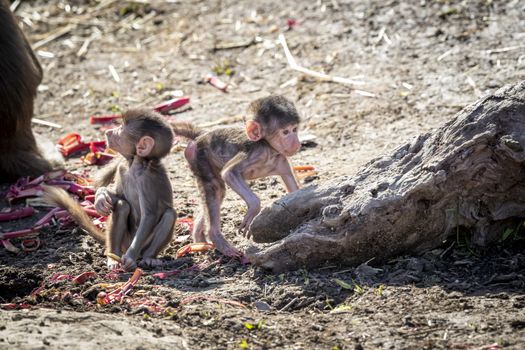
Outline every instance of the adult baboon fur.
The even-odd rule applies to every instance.
[[[7,0],[0,0],[0,183],[10,181],[22,176],[36,176],[51,169],[50,163],[43,158],[38,149],[31,128],[31,122],[37,88],[43,78],[42,69],[26,38],[18,25]]]

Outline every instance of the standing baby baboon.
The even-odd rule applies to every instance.
[[[147,110],[131,110],[123,115],[123,125],[105,132],[108,146],[123,156],[105,168],[99,182],[101,186],[97,189],[95,197],[95,209],[102,215],[111,215],[105,235],[95,226],[79,204],[60,188],[45,187],[46,198],[50,203],[66,209],[79,225],[100,242],[106,242],[107,252],[119,256],[123,253],[121,264],[125,270],[134,270],[138,258],[142,256],[142,262],[147,266],[156,266],[161,263],[155,258],[171,242],[176,216],[173,206],[172,189],[166,170],[160,160],[169,153],[173,142],[173,133],[169,125],[157,113]],[[113,268],[119,263],[108,256],[108,267]],[[117,179],[113,187],[106,187],[115,177]]]
[[[38,86],[42,79],[42,69],[27,40],[18,26],[6,0],[0,0],[0,149],[0,183],[13,180],[21,176],[36,176],[50,170],[51,166],[39,153],[34,136],[31,129],[31,121],[33,114],[33,102],[35,98]]]
[[[220,252],[227,256],[237,256],[241,253],[222,236],[220,225],[220,207],[225,195],[225,183],[246,201],[248,209],[238,231],[248,233],[251,222],[260,211],[260,201],[245,181],[275,175],[281,176],[288,192],[293,192],[299,188],[287,158],[295,154],[300,148],[298,133],[299,116],[293,103],[282,96],[270,96],[252,102],[249,107],[249,113],[245,127],[223,127],[205,132],[188,123],[171,123],[175,134],[191,139],[185,151],[185,156],[195,177],[202,197],[200,213],[197,217],[192,235],[193,242],[203,242],[210,240]],[[205,234],[205,223],[207,227],[207,238]]]

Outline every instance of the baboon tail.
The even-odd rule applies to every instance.
[[[187,122],[172,122],[170,123],[174,133],[178,136],[181,136],[192,140],[196,138],[200,135],[202,134],[202,130],[191,123]]]
[[[105,242],[105,235],[91,220],[79,204],[72,198],[69,195],[66,191],[60,188],[49,186],[42,186],[44,190],[44,200],[48,203],[67,210],[76,223],[90,235],[103,245]]]

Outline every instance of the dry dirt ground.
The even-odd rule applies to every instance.
[[[35,125],[36,131],[54,142],[65,133],[77,131],[87,139],[101,138],[101,132],[87,122],[90,115],[110,113],[138,105],[152,106],[177,94],[180,89],[192,102],[172,117],[202,124],[232,124],[239,120],[251,100],[272,93],[283,93],[295,102],[303,118],[303,130],[318,137],[293,158],[294,165],[314,165],[319,172],[304,185],[315,185],[341,174],[355,174],[364,163],[423,132],[431,131],[475,99],[504,85],[525,79],[525,3],[517,0],[430,1],[420,0],[399,1],[329,0],[303,1],[160,1],[77,1],[22,2],[15,10],[37,51],[46,74],[36,102],[36,117],[62,125],[61,129]],[[126,281],[130,274],[107,275],[102,247],[79,230],[48,229],[40,234],[44,246],[34,252],[15,255],[0,248],[0,303],[30,304],[30,309],[0,311],[0,349],[113,349],[194,349],[198,348],[293,349],[525,349],[525,236],[519,229],[500,244],[481,251],[469,245],[467,232],[458,232],[440,247],[423,255],[399,257],[382,266],[364,265],[357,268],[331,266],[276,275],[224,258],[213,252],[177,259],[173,256],[180,243],[172,243],[163,258],[165,265],[161,270],[146,272],[125,302],[99,307],[94,300],[102,282]],[[192,215],[197,199],[194,184],[178,147],[166,161],[173,184],[176,207],[181,217]],[[298,64],[329,74],[365,82],[355,86],[324,82],[289,69],[277,36],[283,33]],[[244,213],[243,203],[230,192],[224,204],[223,231],[238,247],[247,248],[252,243],[234,233]],[[266,205],[284,194],[283,186],[275,178],[253,182],[252,186]],[[48,282],[54,273],[74,275],[94,270],[98,277],[78,286],[67,280]],[[230,84],[228,94],[202,83],[203,74],[230,70],[219,77]],[[75,157],[66,161],[68,170],[94,172],[96,167],[83,167]],[[177,273],[161,280],[153,274],[176,269]],[[29,294],[40,285],[44,287],[35,298]],[[373,93],[374,97],[365,97],[353,88]]]

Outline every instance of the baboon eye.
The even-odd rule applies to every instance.
[[[285,129],[284,131],[283,129],[283,134],[285,135],[289,134],[289,130]]]
[[[296,133],[298,129],[296,126],[294,129],[293,127],[293,132]]]

